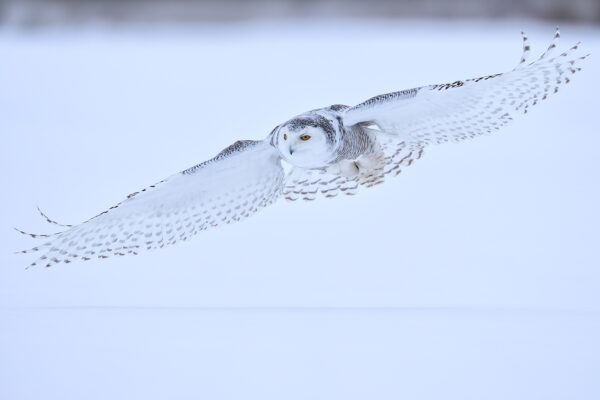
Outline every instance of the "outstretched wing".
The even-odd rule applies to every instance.
[[[530,49],[527,39],[523,34],[523,56],[518,66],[510,72],[450,83],[426,86],[377,96],[347,110],[343,118],[345,125],[374,125],[381,131],[407,144],[424,145],[449,141],[457,141],[492,132],[504,125],[518,113],[527,113],[529,108],[557,92],[561,86],[569,83],[572,75],[581,69],[577,64],[586,57],[579,54],[578,44],[558,55],[554,55],[560,35],[557,28],[554,40],[545,52],[533,62],[527,62]]]
[[[45,243],[23,252],[38,252],[42,255],[30,266],[41,265],[49,266],[62,262],[67,263],[77,259],[105,258],[116,255],[135,254],[143,250],[158,248],[184,240],[205,229],[245,218],[276,200],[280,194],[284,175],[278,152],[266,141],[238,141],[221,152],[215,158],[187,169],[141,191],[131,194],[125,200],[108,210],[85,222],[53,235],[30,235],[46,237]]]

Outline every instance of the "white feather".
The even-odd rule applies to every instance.
[[[519,64],[513,71],[440,85],[431,85],[375,97],[347,110],[344,115],[344,125],[373,124],[389,135],[397,135],[399,141],[421,145],[461,140],[497,130],[519,113],[527,113],[529,108],[557,92],[560,86],[569,83],[572,75],[580,70],[578,63],[587,57],[579,54],[579,45],[574,46],[557,56],[552,57],[559,36],[558,29],[554,40],[543,55],[533,62],[526,64],[530,50],[524,35],[523,55]]]
[[[273,202],[280,195],[283,175],[278,153],[267,141],[250,143],[239,142],[225,150],[213,159],[175,175],[132,195],[117,205],[87,221],[50,237],[46,243],[23,252],[38,251],[43,255],[30,266],[41,264],[47,266],[62,262],[70,262],[76,259],[106,258],[115,255],[136,254],[140,251],[158,248],[184,240],[205,229],[245,218]]]

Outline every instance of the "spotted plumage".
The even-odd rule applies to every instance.
[[[331,198],[341,194],[355,195],[360,189],[380,184],[389,176],[395,176],[422,157],[426,145],[461,140],[496,131],[519,114],[523,114],[571,81],[571,76],[581,70],[579,63],[587,57],[579,55],[579,43],[560,54],[554,55],[560,35],[557,29],[554,39],[544,53],[534,61],[530,61],[531,46],[523,33],[523,52],[519,64],[512,71],[442,84],[431,85],[375,96],[353,107],[338,104],[306,112],[278,125],[263,141],[247,140],[237,141],[214,157],[132,194],[113,207],[78,225],[61,225],[40,212],[45,221],[65,229],[54,234],[42,235],[22,233],[44,241],[23,253],[37,252],[40,256],[30,266],[50,266],[60,263],[133,254],[186,240],[204,230],[246,218],[282,197],[288,200],[314,200],[319,197]],[[292,166],[286,174],[282,164]]]

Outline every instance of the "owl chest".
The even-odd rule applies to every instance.
[[[344,128],[344,132],[342,136],[342,142],[338,152],[336,161],[352,160],[352,161],[356,160],[370,150],[373,145],[373,141],[366,132],[364,132],[359,126],[355,126],[348,128]]]
[[[360,183],[364,179],[379,175],[385,164],[385,157],[376,140],[370,136],[360,128],[356,128],[348,135],[346,135],[344,145],[341,150],[337,161],[330,167],[337,174],[349,179],[355,179]]]

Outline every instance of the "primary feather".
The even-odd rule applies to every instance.
[[[50,236],[45,243],[23,252],[38,252],[42,255],[29,266],[41,264],[47,267],[60,262],[68,263],[76,259],[107,258],[111,256],[131,254],[183,241],[205,229],[245,218],[274,201],[279,195],[283,173],[277,152],[267,142],[253,141],[238,141],[212,159],[169,177],[147,188],[129,195],[125,200],[84,223]]]

